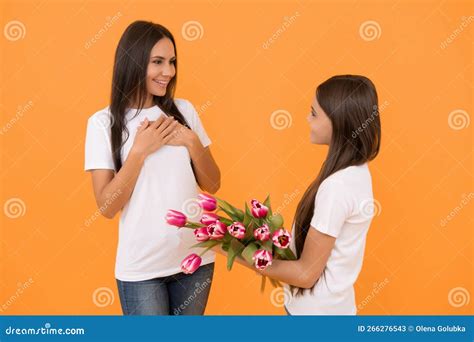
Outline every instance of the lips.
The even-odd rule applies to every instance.
[[[158,80],[154,79],[152,80],[160,86],[160,87],[165,88],[166,88],[169,82],[170,81]]]

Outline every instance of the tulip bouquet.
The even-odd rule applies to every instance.
[[[190,274],[197,270],[201,263],[201,256],[214,247],[220,245],[223,250],[227,252],[227,267],[230,271],[236,258],[241,258],[257,269],[262,270],[271,265],[273,259],[295,260],[295,256],[289,247],[291,239],[290,233],[283,228],[283,219],[281,215],[272,213],[269,197],[262,203],[254,199],[250,201],[250,209],[246,202],[244,211],[237,208],[225,201],[206,194],[199,194],[198,202],[204,212],[198,222],[191,222],[183,213],[173,210],[169,210],[166,217],[167,224],[193,229],[197,243],[191,247],[206,248],[200,255],[194,253],[189,255],[181,262],[182,272]],[[270,279],[273,286],[282,286],[278,281]],[[266,278],[263,276],[261,289],[263,292]]]

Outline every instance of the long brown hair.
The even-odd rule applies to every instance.
[[[302,252],[314,210],[316,194],[321,183],[328,177],[338,171],[350,166],[361,165],[375,158],[379,151],[381,140],[381,127],[378,106],[378,96],[374,85],[367,77],[355,75],[341,75],[332,77],[318,86],[316,92],[316,99],[320,106],[328,116],[332,124],[332,135],[331,140],[326,158],[317,176],[307,189],[297,207],[294,221],[296,254],[299,259]],[[296,287],[291,288],[297,290],[296,295],[304,294],[304,289]]]
[[[143,107],[147,97],[146,76],[151,50],[160,39],[166,38],[170,39],[174,47],[176,59],[175,63],[176,75],[170,80],[165,96],[153,96],[153,102],[166,114],[173,117],[180,123],[189,127],[184,117],[177,107],[174,101],[174,96],[177,80],[177,54],[175,40],[170,31],[161,25],[145,21],[135,21],[127,27],[120,40],[115,53],[111,97],[110,110],[112,117],[111,137],[113,156],[116,172],[122,167],[121,150],[129,135],[126,125],[125,118],[126,110],[136,101],[138,105],[137,115]]]

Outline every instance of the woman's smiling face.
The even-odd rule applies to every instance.
[[[153,47],[150,54],[150,60],[147,69],[147,90],[149,94],[156,96],[163,96],[166,94],[167,86],[176,73],[176,59],[174,46],[171,40],[167,38],[162,38]]]
[[[332,125],[331,121],[327,115],[320,106],[315,96],[312,104],[310,113],[307,118],[311,130],[310,137],[311,143],[316,144],[322,144],[327,145],[331,142],[332,132]]]

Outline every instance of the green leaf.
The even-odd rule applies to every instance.
[[[219,221],[220,221],[226,225],[227,226],[231,225],[233,222],[233,221],[227,218],[220,216],[219,217]]]
[[[262,246],[263,248],[271,253],[272,253],[272,251],[273,243],[271,239],[268,240],[264,242],[262,242]]]
[[[261,288],[260,289],[261,293],[263,293],[265,289],[266,277],[267,276],[262,276]]]
[[[269,226],[272,233],[283,226],[283,218],[280,214],[277,214],[270,216],[267,220]]]
[[[184,227],[187,228],[195,229],[203,227],[204,227],[206,226],[200,223],[194,222],[187,222]]]
[[[276,252],[282,259],[287,260],[295,260],[297,259],[293,252],[289,247],[285,249],[283,249],[276,247]]]
[[[216,198],[219,208],[227,214],[233,221],[237,221],[241,222],[243,220],[244,214],[242,210],[238,209],[222,199]]]
[[[258,249],[258,247],[256,243],[249,243],[242,252],[241,254],[244,259],[248,264],[253,265],[254,263],[253,259],[253,255]]]
[[[224,237],[222,241],[223,241],[222,249],[226,251],[227,252],[229,248],[231,242],[232,236],[227,232]]]
[[[204,248],[211,247],[211,248],[215,246],[220,243],[220,241],[214,240],[207,240],[209,241],[200,242],[191,246],[191,248]]]
[[[248,207],[247,203],[245,203],[245,211],[243,221],[242,223],[247,227],[252,221],[253,217]]]
[[[222,245],[222,249],[227,252],[228,252],[230,244],[230,241],[224,241]]]
[[[228,250],[227,269],[230,271],[232,268],[235,258],[240,255],[245,248],[245,247],[241,242],[234,238],[234,239],[231,240],[230,245]]]
[[[270,195],[268,195],[263,204],[267,207],[268,207],[268,210],[267,217],[271,217],[273,215],[272,212],[270,200]]]

